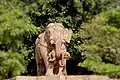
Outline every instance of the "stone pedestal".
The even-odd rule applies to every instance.
[[[64,76],[60,76],[54,75],[56,76],[47,76],[46,75],[45,80],[68,80],[64,78],[66,77]]]
[[[59,76],[55,75],[53,76],[38,76],[40,77],[32,76],[19,76],[9,79],[6,80],[67,80],[67,77],[63,76]]]
[[[59,76],[56,75],[52,76],[17,76],[13,78],[9,79],[6,80],[120,80],[120,79],[111,79],[107,76],[91,75],[68,75],[67,77],[63,76]]]
[[[8,79],[5,80],[45,80],[45,76],[35,77],[37,76],[18,76]]]

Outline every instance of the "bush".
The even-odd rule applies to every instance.
[[[79,41],[81,40],[83,43],[81,45],[77,46],[77,49],[81,51],[83,56],[85,60],[78,65],[86,68],[91,71],[92,71],[97,74],[108,75],[114,77],[119,77],[120,71],[120,53],[120,44],[117,43],[120,43],[120,37],[119,39],[120,33],[120,10],[111,10],[109,11],[108,11],[101,13],[98,15],[93,19],[87,23],[82,24],[82,27],[80,28],[78,33],[75,34],[80,37]]]

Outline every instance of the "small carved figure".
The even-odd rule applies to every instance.
[[[62,24],[58,23],[50,23],[46,28],[44,32],[40,34],[36,40],[35,45],[36,43],[36,58],[37,68],[37,72],[38,76],[41,75],[67,75],[66,68],[66,59],[67,61],[70,57],[70,55],[67,51],[66,48],[66,44],[70,42],[72,31],[67,29],[68,28],[64,28],[64,26]]]

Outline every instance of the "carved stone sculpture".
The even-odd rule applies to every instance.
[[[66,59],[67,61],[70,57],[70,54],[68,53],[66,49],[67,43],[69,43],[71,38],[72,31],[67,29],[68,28],[64,28],[64,26],[62,24],[58,23],[52,23],[48,24],[48,25],[43,33],[39,34],[38,38],[37,38],[35,43],[36,45],[36,58],[37,68],[37,72],[38,76],[43,75],[67,75],[66,68]]]

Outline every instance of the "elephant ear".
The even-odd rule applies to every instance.
[[[56,24],[52,23],[49,23],[46,28],[47,29],[52,27]]]
[[[69,31],[66,27],[64,34],[64,38],[67,43],[70,43],[71,38],[72,34],[72,30],[70,28]]]

